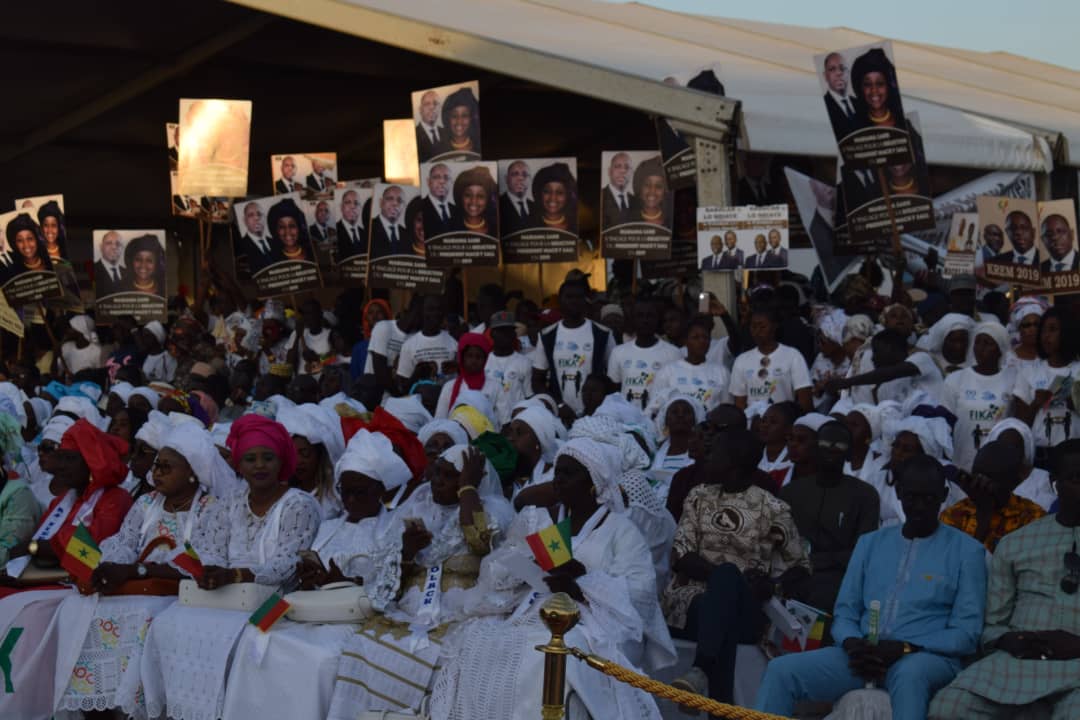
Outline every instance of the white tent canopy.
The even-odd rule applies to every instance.
[[[673,115],[708,125],[710,112],[721,123],[717,106],[700,93],[682,90],[674,105],[670,89],[657,82],[666,76],[716,63],[728,96],[742,102],[743,135],[753,151],[835,157],[836,152],[811,57],[825,49],[865,44],[876,38],[849,30],[820,30],[679,14],[634,4],[617,5],[591,0],[446,0],[442,2],[387,0],[235,0],[241,4],[388,44],[652,111],[670,106]],[[1060,69],[1024,61],[1021,72],[1002,69],[1000,59],[980,64],[973,53],[957,51],[952,56],[918,44],[894,44],[906,110],[919,112],[928,159],[935,164],[994,169],[1049,171],[1054,165],[1048,138],[1080,136],[1080,91]],[[1038,100],[1055,97],[1055,105]]]

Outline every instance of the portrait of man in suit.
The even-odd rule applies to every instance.
[[[1013,246],[1012,250],[1000,254],[992,258],[994,262],[1024,265],[1037,265],[1040,261],[1039,253],[1035,246],[1035,230],[1031,218],[1024,212],[1020,210],[1014,210],[1006,216],[1004,230]]]
[[[509,164],[506,172],[507,192],[503,193],[500,199],[500,225],[504,236],[512,234],[535,226],[533,203],[527,198],[527,190],[530,184],[531,174],[528,164],[520,159]]]
[[[453,202],[450,190],[451,186],[451,175],[448,166],[443,163],[436,163],[430,167],[427,180],[428,192],[423,204],[423,218],[425,237],[430,238],[453,231],[460,227],[461,211]]]
[[[993,260],[993,258],[1001,253],[1004,246],[1004,234],[1000,226],[996,224],[990,223],[985,226],[982,233],[982,246],[983,260]]]
[[[338,252],[337,257],[338,261],[357,255],[363,255],[367,253],[367,247],[368,233],[363,224],[359,195],[358,191],[350,189],[343,194],[339,209],[340,220],[337,222],[336,231]]]
[[[294,179],[296,172],[296,164],[295,159],[291,156],[286,156],[281,160],[280,167],[280,173],[281,177],[275,182],[275,194],[282,194],[301,190],[300,186]]]
[[[767,243],[765,235],[759,234],[754,238],[755,253],[746,258],[745,270],[758,270],[768,268],[767,249]]]
[[[728,230],[724,236],[724,242],[725,248],[719,260],[719,269],[728,270],[733,270],[744,266],[744,252],[740,249],[736,247],[737,243],[737,237],[735,232]]]
[[[258,202],[247,202],[243,209],[244,231],[242,235],[240,245],[241,253],[247,257],[250,271],[254,273],[266,267],[276,261],[277,256],[272,248],[269,237],[266,232],[264,214]]]
[[[632,170],[631,158],[627,153],[619,152],[612,156],[607,172],[609,181],[603,192],[603,228],[609,228],[632,221],[636,217],[640,204],[638,200],[633,194],[631,186]]]
[[[766,267],[779,268],[786,268],[788,264],[788,254],[786,249],[781,246],[781,233],[775,229],[771,229],[768,234],[768,248],[766,262]]]
[[[312,172],[306,176],[305,184],[307,188],[317,193],[324,193],[332,189],[334,184],[332,179],[326,177],[326,172],[330,169],[331,164],[319,158],[311,157]]]
[[[324,200],[317,201],[315,209],[315,221],[310,225],[309,230],[312,239],[318,243],[325,243],[329,242],[336,237],[336,230],[329,225],[330,215],[330,206],[328,201]]]
[[[94,264],[94,279],[97,297],[104,297],[121,291],[130,280],[130,273],[123,265],[123,245],[120,234],[115,231],[108,231],[103,235],[99,244],[99,251],[100,257]]]
[[[839,140],[858,129],[859,125],[856,118],[855,99],[849,92],[848,68],[842,55],[838,53],[830,53],[825,60],[823,70],[823,78],[828,89],[824,96],[825,102],[835,137]]]
[[[713,235],[710,239],[710,254],[703,258],[701,264],[701,270],[706,271],[720,269],[720,264],[723,248],[723,238],[719,235]]]
[[[1080,258],[1075,247],[1075,231],[1070,227],[1067,219],[1059,214],[1051,214],[1042,221],[1041,230],[1043,241],[1049,255],[1048,259],[1042,262],[1040,269],[1044,273],[1074,271],[1080,269]]]
[[[370,258],[373,259],[389,255],[412,254],[411,247],[404,234],[405,229],[402,221],[403,199],[403,192],[400,186],[390,185],[383,192],[379,200],[380,213],[375,219],[371,228],[371,245]]]
[[[419,107],[420,121],[416,126],[417,149],[419,162],[423,162],[441,153],[444,147],[443,128],[438,127],[438,121],[440,114],[441,100],[437,92],[433,90],[424,93],[421,98]]]

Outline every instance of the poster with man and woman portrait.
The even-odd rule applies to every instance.
[[[477,266],[493,266],[499,263],[499,226],[498,169],[496,162],[463,162],[439,161],[431,163],[422,163],[420,169],[425,253],[428,265],[432,267]]]
[[[698,250],[699,267],[704,272],[746,270],[750,271],[787,269],[789,262],[789,227],[788,206],[784,204],[765,206],[703,207],[697,208]]]
[[[570,157],[553,158],[523,158],[498,161],[498,172],[500,192],[498,208],[502,255],[504,263],[560,262],[572,262],[578,259],[578,195],[576,158]]]
[[[981,196],[976,199],[979,227],[994,236],[991,227],[1000,228],[1002,233],[1000,250],[983,262],[983,273],[987,279],[1005,284],[1029,287],[1041,287],[1040,264],[1045,258],[1045,251],[1041,252],[1037,240],[1038,227],[1038,206],[1035,200],[1020,198]]]
[[[313,152],[311,153],[292,153],[272,155],[270,159],[274,194],[278,195],[298,192],[302,198],[306,200],[330,198],[336,186],[337,178],[337,159],[335,152]]]
[[[185,142],[178,149],[177,169],[178,175],[177,190],[181,195],[217,197],[241,197],[247,194],[252,104],[249,100],[199,99],[180,99],[179,104],[179,131]]]
[[[152,230],[93,230],[93,244],[95,300],[96,317],[99,323],[106,323],[118,317],[131,315],[140,324],[155,320],[163,321],[167,318],[166,255],[166,232],[162,229]]]
[[[468,161],[481,159],[481,141],[479,100],[480,96],[478,80],[417,91],[411,94],[413,117],[416,129],[417,151],[418,161],[422,163],[439,160],[448,161]]]
[[[673,224],[673,194],[668,186],[666,175],[659,152],[654,151],[606,151],[602,153],[601,230],[601,249],[603,257],[614,259],[636,259],[647,260],[666,259],[670,256]]]
[[[333,198],[329,201],[318,201],[322,203],[329,202],[334,225],[325,229],[313,227],[313,235],[329,233],[333,243],[335,262],[339,275],[343,279],[362,282],[366,280],[369,237],[369,222],[374,185],[363,186],[352,186],[336,189]]]
[[[393,183],[377,183],[372,191],[371,211],[368,220],[368,287],[373,288],[406,289],[424,293],[437,293],[442,291],[444,270],[428,266],[425,255],[425,235],[423,203],[419,187]]]
[[[859,47],[836,50],[814,56],[815,67],[832,127],[844,165],[852,169],[868,169],[913,162],[891,45],[889,40]]]
[[[238,201],[234,206],[240,237],[234,240],[234,253],[245,257],[259,297],[270,297],[315,289],[321,286],[321,279],[300,193]]]
[[[40,226],[29,207],[0,214],[0,286],[9,305],[16,307],[62,296],[62,290]]]

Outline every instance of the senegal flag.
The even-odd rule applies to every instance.
[[[249,623],[254,624],[261,632],[267,632],[277,620],[279,620],[286,612],[292,606],[276,592],[269,596],[265,602],[250,616]]]
[[[570,519],[566,517],[563,521],[525,537],[541,569],[548,571],[565,563],[572,559]]]
[[[101,558],[101,553],[89,531],[84,524],[80,523],[66,544],[64,555],[61,559],[61,565],[70,575],[83,584],[88,584],[93,571],[99,565]]]
[[[204,568],[197,553],[189,542],[185,542],[184,549],[173,558],[173,562],[179,567],[189,573],[193,578],[197,580],[201,578],[204,572]]]

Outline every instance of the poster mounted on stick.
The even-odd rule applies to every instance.
[[[836,289],[848,270],[853,266],[861,262],[861,258],[851,258],[836,254],[837,236],[842,238],[846,230],[842,222],[836,223],[838,192],[836,186],[812,178],[787,166],[784,171],[793,199],[817,257],[818,265],[813,272],[815,276],[820,274],[822,283],[830,294]]]
[[[154,320],[164,321],[167,317],[166,256],[165,229],[151,230],[93,230],[93,245],[95,280],[95,308],[98,321],[105,324],[121,316],[132,316],[141,324]]]
[[[496,162],[440,162],[420,164],[426,262],[432,267],[481,266],[496,266],[499,261],[499,202],[496,178],[498,171]],[[374,233],[372,241],[373,255],[377,246]]]
[[[696,182],[696,162],[693,150],[680,131],[675,128],[667,118],[657,117],[655,121],[658,143],[669,185],[673,190],[694,186]],[[721,96],[724,95],[724,88],[718,77],[720,70],[719,65],[710,65],[692,71],[670,75],[664,78],[664,83]]]
[[[782,270],[788,268],[788,208],[786,204],[766,206],[698,207],[697,212],[698,261],[702,271],[763,270]]]
[[[235,253],[244,255],[259,297],[264,298],[316,289],[322,285],[305,215],[298,192],[290,194],[242,201],[234,207],[241,236],[235,240]]]
[[[422,293],[438,293],[442,291],[444,270],[428,267],[425,255],[425,232],[423,212],[424,199],[420,195],[420,187],[390,183],[377,183],[374,188],[368,225],[369,240],[368,261],[368,284],[370,288],[409,289]]]
[[[641,276],[646,279],[683,278],[697,274],[699,266],[696,210],[697,206],[696,189],[691,186],[674,191],[674,224],[670,258],[663,260],[656,260],[641,264],[640,268]]]
[[[944,263],[944,277],[952,277],[957,275],[974,274],[978,256],[984,251],[979,237],[978,213],[954,213]]]
[[[553,262],[574,262],[578,256],[578,211],[577,166],[575,157],[537,158],[502,160],[498,162],[498,174],[500,183],[499,220],[503,262],[508,263]]]
[[[601,194],[601,248],[603,257],[614,259],[636,259],[647,260],[666,259],[670,257],[673,220],[673,195],[668,186],[660,155],[655,151],[604,151],[601,160],[604,177]]]
[[[814,56],[814,64],[830,121],[844,165],[852,169],[874,168],[913,162],[890,41],[885,41],[852,48],[835,50]]]
[[[1040,249],[1043,259],[1040,265],[1043,294],[1071,293],[1080,292],[1080,253],[1077,248],[1075,205],[1072,199],[1038,202]]]
[[[475,161],[481,158],[480,102],[479,81],[461,83],[417,91],[411,94],[414,121],[416,125],[417,157],[420,163],[435,161]]]
[[[373,186],[366,187],[348,187],[336,189],[332,200],[333,216],[335,220],[334,226],[326,231],[331,233],[335,256],[335,263],[341,279],[364,283],[367,275],[368,248]],[[322,234],[323,230],[313,228],[313,235]]]
[[[171,211],[174,216],[207,219],[216,224],[227,224],[231,222],[231,198],[223,196],[215,197],[182,195],[179,191],[179,174],[177,168],[177,163],[179,148],[179,123],[166,123],[166,137],[170,168],[170,181]]]
[[[17,210],[0,215],[0,286],[9,305],[16,307],[62,296],[62,290],[39,225],[28,212]]]
[[[1040,263],[1043,258],[1036,243],[1036,234],[1038,230],[1038,210],[1036,201],[1018,198],[982,196],[976,200],[979,226],[987,233],[993,225],[1003,231],[1002,251],[986,260],[983,265],[985,276],[992,281],[1028,287],[1041,287]]]
[[[306,200],[331,198],[337,182],[337,160],[335,152],[311,152],[307,153],[275,154],[270,157],[274,194],[300,193],[302,198]]]
[[[246,100],[199,99],[180,99],[179,132],[184,141],[178,151],[178,190],[181,195],[201,196],[241,197],[247,195],[248,166],[252,112],[252,102]]]

